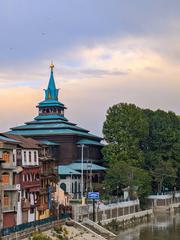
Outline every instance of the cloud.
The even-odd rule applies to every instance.
[[[46,88],[49,77],[49,63],[53,58],[55,66],[54,72],[57,86],[61,88],[60,93],[60,101],[64,102],[68,108],[66,114],[70,120],[78,123],[94,132],[101,134],[102,124],[105,118],[107,107],[119,102],[132,102],[140,106],[154,109],[159,108],[170,110],[180,113],[179,107],[180,97],[179,93],[180,85],[179,79],[180,75],[180,48],[179,41],[180,35],[179,12],[180,2],[175,0],[170,2],[165,0],[154,1],[132,1],[128,0],[124,1],[114,0],[110,1],[98,0],[87,1],[77,0],[75,4],[73,1],[62,1],[54,0],[45,4],[43,0],[26,2],[21,0],[21,8],[15,0],[10,5],[8,1],[0,1],[0,29],[2,33],[0,49],[0,95],[1,109],[0,130],[7,130],[8,128],[32,119],[37,115],[36,104],[44,98],[43,89]]]

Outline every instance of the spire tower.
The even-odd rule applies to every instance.
[[[39,105],[37,106],[39,109],[39,114],[38,118],[44,117],[44,119],[47,115],[49,119],[50,116],[54,117],[57,116],[65,119],[64,116],[64,109],[66,109],[63,103],[62,103],[58,101],[58,97],[59,89],[57,89],[55,84],[54,75],[53,70],[54,72],[54,66],[53,62],[51,62],[50,67],[50,76],[48,85],[47,89],[43,90],[45,91],[45,100],[39,103]]]

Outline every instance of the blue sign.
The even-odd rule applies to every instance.
[[[88,192],[88,199],[97,199],[98,201],[99,197],[99,192]]]

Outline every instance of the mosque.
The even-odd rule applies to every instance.
[[[72,194],[75,198],[79,196],[82,191],[81,187],[82,171],[82,157],[84,164],[83,168],[84,172],[84,187],[83,191],[93,191],[92,182],[99,183],[105,169],[102,165],[102,157],[101,150],[103,146],[101,142],[102,138],[92,134],[87,130],[78,126],[74,123],[70,122],[65,116],[65,112],[66,108],[64,104],[58,100],[59,89],[56,88],[54,77],[54,66],[51,62],[50,69],[50,77],[47,89],[45,91],[45,99],[38,104],[37,107],[39,111],[38,116],[35,117],[33,121],[26,122],[24,125],[13,127],[8,133],[8,135],[19,135],[25,137],[32,138],[39,141],[43,144],[49,145],[53,152],[54,157],[56,161],[56,165],[61,179],[59,185],[64,191]]]
[[[101,153],[102,144],[101,143],[102,138],[92,134],[87,130],[78,126],[67,119],[64,114],[66,109],[65,105],[58,100],[59,89],[56,88],[55,82],[53,74],[54,65],[51,63],[50,68],[51,69],[49,82],[48,87],[45,91],[45,100],[39,103],[37,107],[39,109],[39,113],[37,117],[35,117],[33,121],[27,122],[23,125],[11,128],[11,132],[10,130],[7,134],[20,135],[33,138],[37,140],[43,141],[52,145],[54,144],[58,147],[56,157],[58,164],[68,164],[72,163],[77,160],[80,159],[81,153],[79,146],[83,144],[89,146],[88,151],[85,151],[84,157],[87,157],[96,161],[100,160],[102,158]]]

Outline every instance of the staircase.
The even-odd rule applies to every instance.
[[[115,239],[116,235],[115,235],[102,227],[95,223],[95,225],[98,227],[96,227],[91,224],[87,222],[84,222],[82,225],[86,227],[99,235],[106,239],[111,240]]]

